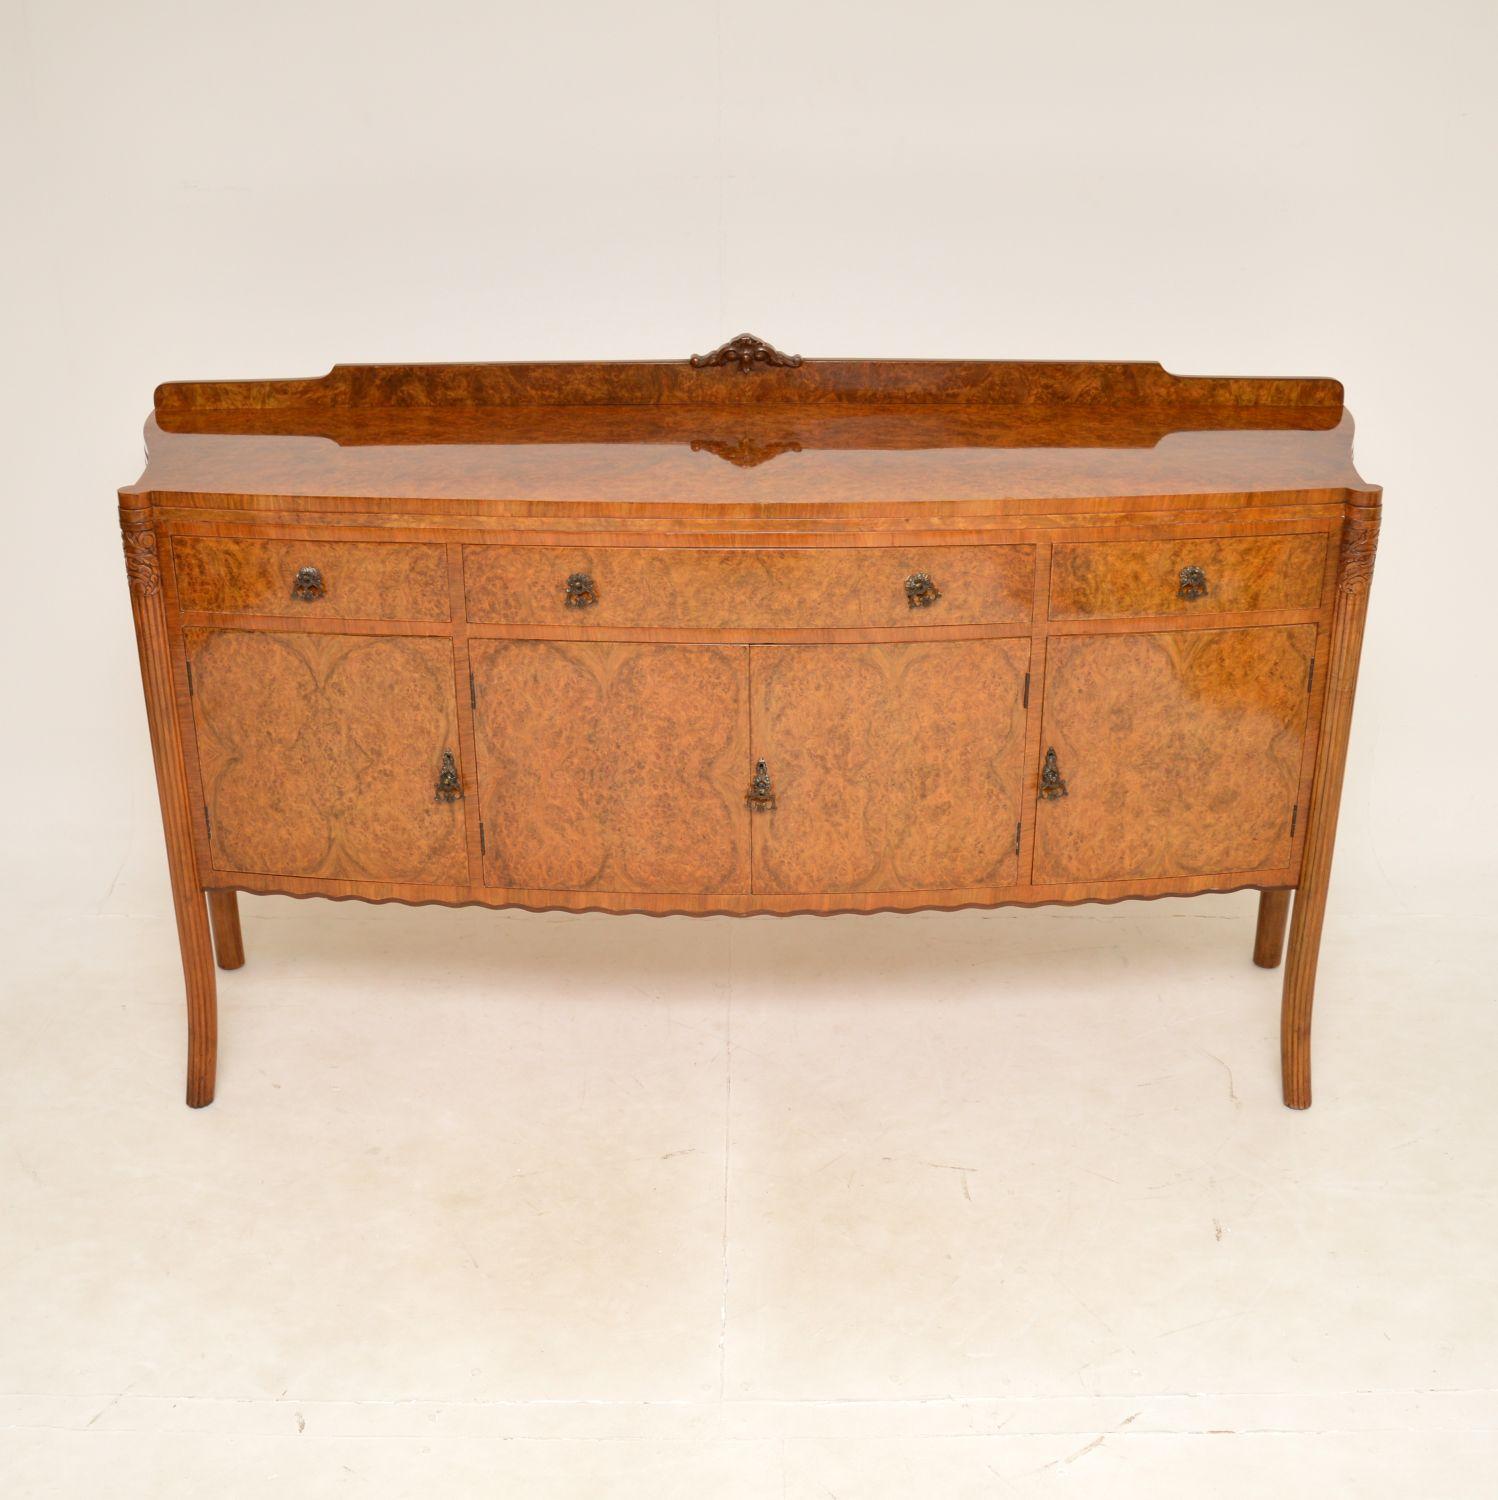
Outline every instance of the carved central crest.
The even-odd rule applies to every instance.
[[[746,436],[733,442],[704,439],[691,440],[691,451],[710,453],[739,467],[755,467],[785,453],[802,452],[802,446],[798,441],[760,442]]]
[[[752,334],[744,333],[728,341],[707,355],[693,355],[690,360],[691,367],[698,369],[727,366],[736,366],[741,373],[748,373],[756,367],[770,367],[793,368],[803,364],[800,355],[786,355]]]

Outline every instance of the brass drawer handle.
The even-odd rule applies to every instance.
[[[942,597],[929,575],[924,572],[918,572],[907,578],[904,587],[909,608],[927,607],[933,604]]]
[[[324,597],[326,590],[324,579],[320,569],[314,566],[305,566],[298,569],[292,585],[292,597],[305,602],[313,602]]]
[[[1046,800],[1054,800],[1068,796],[1067,784],[1060,774],[1056,753],[1053,747],[1048,747],[1045,756],[1040,779],[1039,796]]]
[[[745,800],[753,810],[774,810],[776,806],[776,799],[771,778],[765,759],[759,759]]]
[[[1189,565],[1180,569],[1179,578],[1178,597],[1189,600],[1204,597],[1209,593],[1206,575],[1201,566]]]
[[[451,803],[461,799],[463,795],[461,781],[453,753],[447,749],[442,755],[439,773],[436,784],[435,801],[440,802]]]
[[[598,592],[593,579],[589,574],[579,572],[569,576],[566,581],[564,603],[567,607],[580,608],[592,606],[598,604]]]

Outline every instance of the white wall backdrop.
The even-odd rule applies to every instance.
[[[1339,376],[1360,423],[1358,462],[1387,498],[1333,898],[1334,909],[1487,911],[1495,892],[1494,627],[1498,545],[1489,433],[1493,398],[1497,8],[1487,0],[1404,3],[954,3],[683,0],[549,4],[5,0],[0,5],[6,498],[4,798],[7,902],[164,913],[165,870],[115,517],[115,488],[137,477],[151,388],[162,379],[318,374],[336,361],[685,356],[746,328],[807,355],[1155,358],[1179,373]]]

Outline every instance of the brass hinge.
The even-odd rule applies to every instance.
[[[476,711],[476,686],[473,672],[470,670],[469,674],[470,698],[470,708]]]
[[[1292,809],[1292,817],[1290,833],[1290,838],[1294,838],[1298,821],[1298,804]]]
[[[1315,660],[1314,655],[1308,665],[1306,688],[1308,695],[1311,691],[1314,678]]]
[[[189,697],[194,696],[194,682],[192,666],[190,659],[185,662],[186,670],[186,678]]]
[[[1018,821],[1016,824],[1014,838],[1014,852],[1017,857],[1021,853],[1021,834],[1022,824]]]
[[[479,829],[481,856],[486,855],[485,829],[482,820],[479,821]]]
[[[1027,671],[1024,677],[1024,681],[1022,707],[1028,708],[1030,692],[1031,674]]]

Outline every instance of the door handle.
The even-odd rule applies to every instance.
[[[1049,746],[1046,752],[1040,778],[1039,797],[1046,800],[1054,800],[1068,796],[1067,782],[1061,775],[1055,749]]]
[[[777,804],[771,777],[765,759],[759,759],[745,799],[752,810],[774,810]]]
[[[462,798],[463,794],[461,781],[453,753],[449,750],[445,750],[442,755],[438,777],[436,782],[435,801],[451,803]]]

